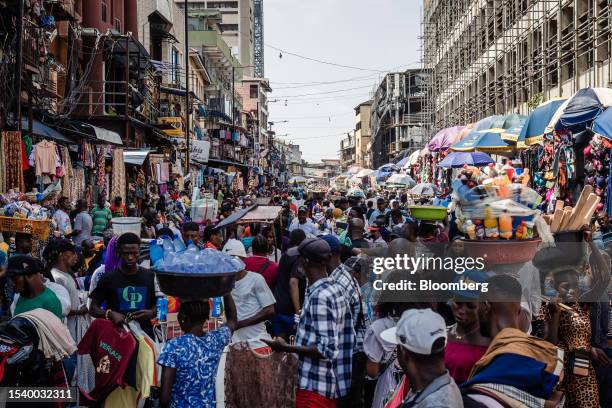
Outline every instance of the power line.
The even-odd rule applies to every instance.
[[[383,70],[371,69],[340,64],[309,57],[295,53],[290,52],[286,50],[273,46],[269,44],[263,44],[268,47],[276,50],[282,53],[289,55],[306,60],[332,66],[363,71],[375,72],[384,73],[388,71]]]
[[[274,98],[286,99],[289,98],[299,98],[307,96],[319,95],[323,95],[343,92],[357,90],[359,89],[372,88],[372,85],[367,85],[365,86],[357,87],[328,91],[308,93],[303,94],[289,95],[284,95],[280,96],[274,95]]]

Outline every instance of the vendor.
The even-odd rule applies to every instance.
[[[140,245],[140,238],[134,233],[125,233],[117,239],[117,247],[121,263],[119,268],[104,274],[90,296],[92,300],[89,312],[94,317],[110,320],[116,325],[121,326],[129,320],[138,321],[143,329],[148,335],[153,336],[151,321],[156,315],[156,302],[154,286],[154,275],[151,271],[138,266],[138,261]],[[101,308],[106,303],[106,309]]]
[[[201,235],[199,229],[199,225],[194,222],[187,222],[183,224],[181,233],[184,244],[191,240],[196,246],[201,247]]]
[[[56,315],[59,319],[63,319],[62,312],[62,306],[60,300],[53,291],[44,285],[42,273],[44,269],[43,265],[41,261],[30,256],[24,255],[17,255],[8,260],[7,275],[10,279],[16,291],[20,295],[15,304],[13,316],[22,313],[35,309],[41,308],[49,311]]]

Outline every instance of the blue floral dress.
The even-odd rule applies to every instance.
[[[197,407],[216,407],[215,386],[215,380],[219,361],[224,348],[231,341],[231,332],[228,327],[224,326],[201,337],[188,334],[170,340],[164,348],[157,362],[162,366],[176,369],[175,381],[172,390],[170,408]]]

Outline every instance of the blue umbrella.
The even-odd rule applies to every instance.
[[[612,90],[599,88],[585,88],[578,91],[570,100],[563,112],[557,125],[557,128],[566,128],[575,132],[579,132],[586,129],[590,123],[602,112],[605,107],[601,99],[609,99],[606,94],[612,91]],[[601,98],[598,94],[601,93]]]
[[[601,115],[597,117],[593,123],[593,127],[592,128],[593,132],[598,134],[608,139],[612,140],[612,108],[607,108]]]
[[[524,143],[528,145],[534,144],[542,140],[547,126],[552,118],[560,107],[564,103],[566,99],[553,99],[539,105],[528,117],[518,137],[517,144]]]
[[[379,167],[378,170],[385,172],[399,171],[401,167],[395,164],[391,163],[387,163]]]
[[[479,152],[452,152],[442,160],[438,165],[439,167],[446,168],[460,168],[467,165],[478,167],[482,167],[495,162],[490,156],[485,153]]]
[[[464,152],[483,151],[495,153],[506,152],[512,151],[513,145],[503,140],[502,135],[508,133],[508,130],[500,128],[495,128],[479,131],[473,131],[460,141],[451,146],[450,150]]]
[[[407,156],[402,159],[395,164],[397,167],[402,168],[407,164],[410,158],[410,156]]]
[[[502,119],[503,121],[503,116],[501,115],[494,115],[485,118],[475,123],[472,130],[475,131],[479,131],[489,129],[495,127],[494,124],[499,123]]]

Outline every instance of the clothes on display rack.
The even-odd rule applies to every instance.
[[[6,178],[4,175],[6,174],[6,164],[5,157],[3,153],[4,150],[3,145],[4,147],[4,142],[5,136],[3,131],[1,134],[0,132],[0,192],[3,192],[2,193],[7,191]]]
[[[121,197],[124,203],[126,200],[126,182],[125,167],[123,153],[123,148],[114,148],[112,156],[113,160],[112,177],[111,189],[112,187],[111,198],[113,201],[115,197]]]
[[[99,190],[99,194],[102,194],[102,196],[106,197],[108,192],[106,181],[107,181],[105,170],[105,158],[104,149],[101,145],[97,150],[96,167],[96,184]]]
[[[21,133],[17,131],[8,131],[3,132],[2,143],[2,151],[4,155],[5,166],[4,170],[5,178],[5,184],[7,189],[15,188],[22,192],[25,191],[25,186],[22,168]]]
[[[74,173],[71,159],[69,153],[68,148],[64,146],[60,147],[61,155],[61,159],[63,163],[64,171],[64,175],[61,181],[62,195],[66,196],[70,198],[71,192],[71,181],[74,177]]]
[[[44,174],[51,175],[56,175],[56,169],[61,166],[61,160],[57,153],[56,144],[48,140],[44,140],[34,146],[30,155],[30,164],[35,167],[35,175],[38,177]]]

